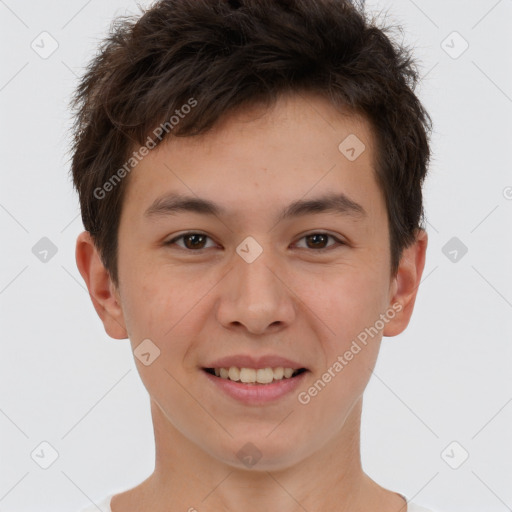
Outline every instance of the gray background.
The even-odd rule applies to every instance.
[[[436,510],[450,512],[512,511],[512,384],[511,380],[512,298],[512,179],[510,151],[512,131],[512,60],[512,0],[452,1],[401,0],[394,2],[366,2],[369,10],[387,10],[387,23],[404,26],[403,38],[414,47],[423,78],[418,93],[434,120],[433,159],[425,189],[429,242],[425,272],[410,327],[401,336],[383,339],[381,354],[366,394],[362,428],[362,454],[365,470],[382,485]],[[0,227],[3,239],[0,264],[1,351],[0,371],[0,510],[70,512],[142,482],[153,470],[154,450],[148,397],[136,371],[128,341],[112,340],[105,334],[74,261],[75,239],[82,228],[76,197],[68,177],[68,100],[78,77],[115,15],[139,12],[134,1],[110,0],[25,2],[0,0],[0,29],[2,64],[0,71],[0,138],[1,150]],[[59,456],[46,470],[40,466],[50,463],[53,449]]]

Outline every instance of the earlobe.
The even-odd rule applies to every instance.
[[[394,308],[397,313],[386,325],[383,331],[383,336],[395,336],[403,332],[409,323],[413,310],[425,263],[426,251],[428,240],[428,234],[422,229],[418,229],[415,242],[408,247],[404,249],[400,262],[397,274],[393,279],[391,297],[389,307],[395,306]],[[399,303],[401,308],[396,307]]]
[[[105,330],[109,336],[115,339],[125,339],[128,337],[122,310],[117,292],[108,272],[104,266],[89,231],[84,231],[77,237],[75,256],[78,269],[87,286],[94,307],[104,326]]]

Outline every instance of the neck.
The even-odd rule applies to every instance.
[[[229,465],[205,452],[173,426],[157,404],[152,401],[151,407],[155,436],[156,451],[155,472],[145,481],[144,504],[149,504],[154,512],[174,510],[192,510],[196,508],[202,512],[211,512],[223,510],[243,510],[247,512],[276,509],[285,512],[294,512],[306,510],[336,510],[340,512],[360,512],[370,510],[371,503],[378,503],[384,490],[375,484],[362,470],[360,456],[360,426],[362,403],[362,397],[354,405],[338,434],[308,457],[293,465],[282,468],[266,470],[242,469]]]

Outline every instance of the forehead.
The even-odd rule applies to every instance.
[[[314,96],[293,95],[281,97],[271,109],[256,105],[239,109],[225,116],[209,131],[198,136],[184,137],[169,137],[156,148],[150,151],[130,174],[123,207],[140,215],[165,191],[208,198],[226,206],[226,210],[241,214],[244,210],[271,203],[281,207],[300,197],[324,195],[335,191],[345,193],[351,200],[366,204],[369,210],[374,210],[382,198],[375,179],[374,164],[374,140],[370,124],[360,116],[338,111],[324,99]]]

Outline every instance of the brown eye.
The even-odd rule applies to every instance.
[[[309,234],[301,238],[301,240],[306,240],[306,249],[311,249],[315,250],[319,252],[323,250],[328,250],[334,246],[339,245],[344,245],[344,242],[333,236],[327,233],[317,232],[319,233],[315,233]],[[329,239],[329,238],[334,240],[337,243],[329,245],[326,245]]]
[[[190,249],[200,249],[204,248],[204,244],[206,238],[208,238],[204,235],[198,234],[192,234],[190,235],[186,235],[183,239],[185,243],[185,246]]]
[[[179,236],[165,243],[165,245],[172,245],[176,244],[179,247],[193,251],[197,251],[201,250],[205,248],[205,243],[210,237],[201,233],[190,232]],[[179,240],[183,240],[183,245],[175,243]]]
[[[305,237],[307,241],[311,244],[310,248],[320,249],[325,248],[327,242],[329,237],[327,235],[323,234],[313,234]]]

